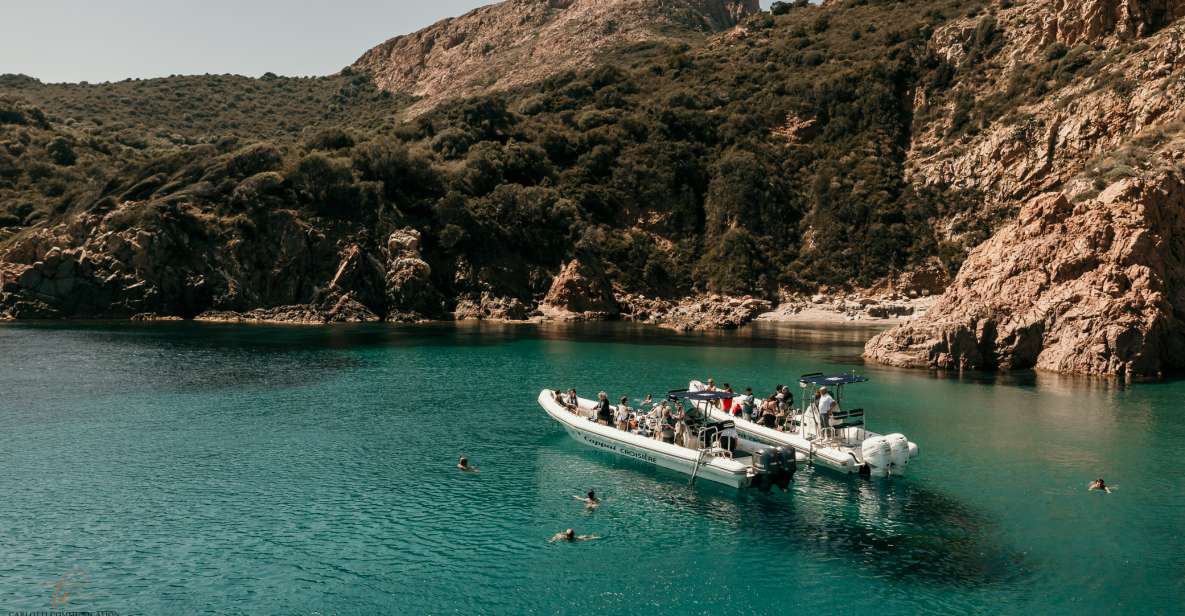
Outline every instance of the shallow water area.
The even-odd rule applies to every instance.
[[[623,324],[553,325],[444,324],[423,326],[260,327],[188,323],[0,324],[0,610],[92,609],[129,614],[600,613],[765,614],[820,610],[853,613],[1182,613],[1185,606],[1185,482],[1175,467],[1185,443],[1181,404],[1185,381],[1133,385],[1031,374],[946,376],[863,365],[858,354],[871,329],[758,324],[737,332],[687,335]],[[907,477],[872,481],[813,469],[800,470],[789,493],[739,492],[587,448],[566,435],[534,402],[540,388],[560,387],[641,398],[709,376],[763,393],[806,372],[855,370],[872,380],[847,392],[879,433],[902,432],[922,448]],[[580,544],[548,544],[547,538],[568,526],[603,538]],[[591,513],[572,497],[592,487],[603,496],[604,505]],[[1087,483],[1100,475],[1116,488],[1113,494],[1087,493]],[[462,474],[454,466],[464,453],[482,472]]]

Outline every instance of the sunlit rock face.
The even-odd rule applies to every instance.
[[[447,19],[418,32],[393,38],[365,53],[352,68],[372,73],[379,88],[424,98],[410,109],[411,114],[424,112],[443,100],[499,91],[536,82],[561,72],[595,66],[597,55],[614,47],[647,41],[676,40],[693,33],[712,33],[734,27],[740,19],[760,11],[759,0],[512,0],[480,8],[457,18]]]

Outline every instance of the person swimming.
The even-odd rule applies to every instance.
[[[480,472],[478,468],[470,465],[467,458],[465,456],[461,456],[457,465],[458,469],[464,472],[476,473]]]
[[[1096,491],[1094,490],[1102,491],[1106,493],[1111,493],[1111,488],[1105,484],[1104,478],[1098,478],[1089,484],[1088,490],[1091,491]]]
[[[601,537],[594,535],[576,535],[573,528],[569,528],[564,531],[556,534],[549,541],[549,543],[554,543],[558,541],[564,541],[571,542],[595,540]]]
[[[590,488],[587,493],[586,497],[574,496],[575,499],[585,503],[587,509],[591,510],[597,508],[601,502],[594,492],[596,491]]]

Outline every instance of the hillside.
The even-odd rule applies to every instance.
[[[1051,271],[1037,261],[997,267],[990,254],[1049,250],[1014,220],[1030,201],[1052,190],[1073,206],[1037,216],[1056,246],[1085,242],[1081,231],[1122,207],[1180,208],[1174,178],[1181,176],[1181,14],[1176,3],[1099,0],[1061,9],[1033,0],[1000,5],[931,0],[911,2],[829,2],[821,6],[780,5],[777,15],[755,14],[717,35],[737,13],[679,21],[688,3],[663,3],[672,12],[637,20],[636,27],[677,34],[578,50],[576,45],[533,48],[557,70],[520,79],[510,71],[472,91],[464,72],[484,61],[462,40],[415,66],[407,83],[438,83],[442,90],[397,92],[384,63],[317,80],[199,77],[88,86],[50,86],[11,77],[0,81],[0,251],[0,309],[11,318],[157,315],[237,320],[324,321],[465,317],[524,318],[542,306],[547,314],[738,325],[786,295],[828,289],[897,295],[895,284],[920,271],[937,280],[959,273],[950,292],[926,318],[870,343],[869,357],[903,365],[984,368],[1034,366],[1063,371],[1148,372],[1180,366],[1167,350],[1151,361],[1117,358],[1120,347],[1141,357],[1175,347],[1181,327],[1173,300],[1138,294],[1151,310],[1099,335],[1099,358],[1083,361],[1068,341],[1087,313],[1114,311],[1074,291],[1104,279],[1119,283],[1118,307],[1129,289],[1160,285],[1147,276],[1090,274],[1100,267],[1147,266],[1170,296],[1176,292],[1176,262],[1149,263],[1158,248],[1095,253],[1109,244],[1082,244],[1080,256]],[[480,11],[385,44],[386,58],[457,29],[486,36]],[[511,3],[499,10],[541,10],[539,32],[562,27],[568,10],[595,17],[597,3]],[[1114,224],[1115,234],[1164,237],[1164,250],[1176,251],[1174,222],[1160,214]],[[989,333],[1013,329],[1028,331],[1015,360]],[[1007,307],[957,290],[983,286],[1007,290]],[[1005,283],[1021,273],[1043,282],[1017,290]],[[456,82],[427,78],[442,67],[456,67]],[[1032,347],[1064,349],[1039,363]],[[216,93],[189,101],[184,92]]]
[[[512,0],[482,7],[460,17],[447,19],[416,33],[396,37],[366,52],[353,67],[374,75],[377,86],[383,90],[410,94],[420,98],[409,110],[414,115],[427,111],[443,100],[499,92],[534,83],[563,72],[593,68],[599,56],[626,45],[648,42],[699,42],[704,34],[722,31],[736,25],[741,18],[760,12],[758,0]]]

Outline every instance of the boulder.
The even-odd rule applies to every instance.
[[[546,317],[558,320],[599,320],[615,318],[620,315],[620,307],[615,297],[611,283],[600,268],[591,263],[575,259],[562,268],[553,280],[551,287],[539,308]]]

